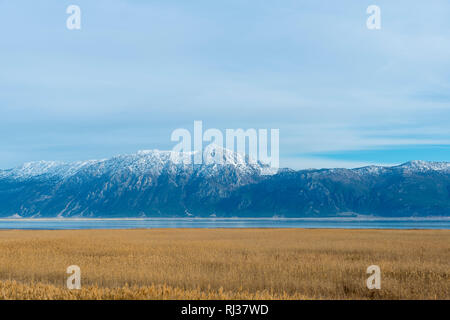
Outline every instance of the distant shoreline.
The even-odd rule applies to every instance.
[[[15,218],[5,219],[0,219],[0,229],[5,230],[71,230],[122,229],[381,229],[422,230],[431,229],[450,230],[450,217],[392,217],[388,218],[376,217],[335,217],[313,218],[282,218],[278,217],[266,218],[211,218],[186,217],[180,218],[169,217],[153,218],[129,218],[27,218],[19,219]]]
[[[61,218],[53,217],[55,218],[7,218],[9,217],[0,218],[0,221],[50,221],[54,222],[59,221],[63,222],[74,221],[136,221],[169,220],[183,220],[187,221],[191,220],[208,221],[218,221],[216,220],[225,221],[246,220],[250,221],[255,220],[292,221],[450,221],[450,216],[411,217],[373,217],[369,216],[351,217],[338,216],[336,217],[322,217],[318,218],[306,217],[291,218],[277,217],[265,217],[261,218],[259,217],[133,217],[111,218],[94,217],[92,218],[67,217]]]

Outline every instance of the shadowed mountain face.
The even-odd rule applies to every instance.
[[[198,216],[205,217],[213,215],[227,217],[314,217],[337,216],[350,213],[390,217],[421,216],[450,216],[450,163],[412,161],[396,167],[367,167],[355,169],[290,170],[284,169],[273,175],[262,175],[266,167],[225,150],[223,154],[227,161],[223,164],[211,161],[201,165],[185,165],[173,152],[151,151],[141,151],[136,154],[119,156],[110,159],[71,163],[45,162],[28,163],[18,168],[0,171],[0,217],[18,215],[25,217],[175,217]],[[218,150],[208,150],[212,154]]]

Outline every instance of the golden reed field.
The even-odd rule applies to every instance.
[[[150,229],[146,230],[6,231],[0,231],[0,299],[450,299],[450,230],[368,230],[270,229]],[[77,265],[81,268],[82,290],[68,290],[66,286],[66,268],[70,265]],[[381,290],[370,290],[366,288],[367,267],[374,264],[381,267]]]

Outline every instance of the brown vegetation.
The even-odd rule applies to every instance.
[[[0,299],[372,299],[450,299],[450,230],[330,230],[284,229],[149,229],[145,230],[4,231],[0,231]],[[83,289],[69,291],[66,287],[66,268],[70,265],[77,265],[81,267]],[[367,290],[365,282],[367,278],[366,268],[373,264],[381,266],[381,290]]]

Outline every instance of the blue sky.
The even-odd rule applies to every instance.
[[[415,159],[450,161],[450,17],[450,4],[447,0],[421,1],[352,1],[258,1],[254,0],[192,1],[97,0],[93,1],[0,1],[0,168],[9,168],[27,161],[42,160],[78,160],[109,157],[116,154],[136,152],[141,149],[171,149],[170,133],[177,128],[192,129],[194,120],[202,120],[205,128],[280,128],[281,165],[295,168],[314,167],[352,167],[368,164],[393,164]],[[82,30],[69,31],[66,27],[66,8],[72,4],[80,5],[82,15]],[[371,3],[381,7],[381,30],[368,30],[366,9]]]

